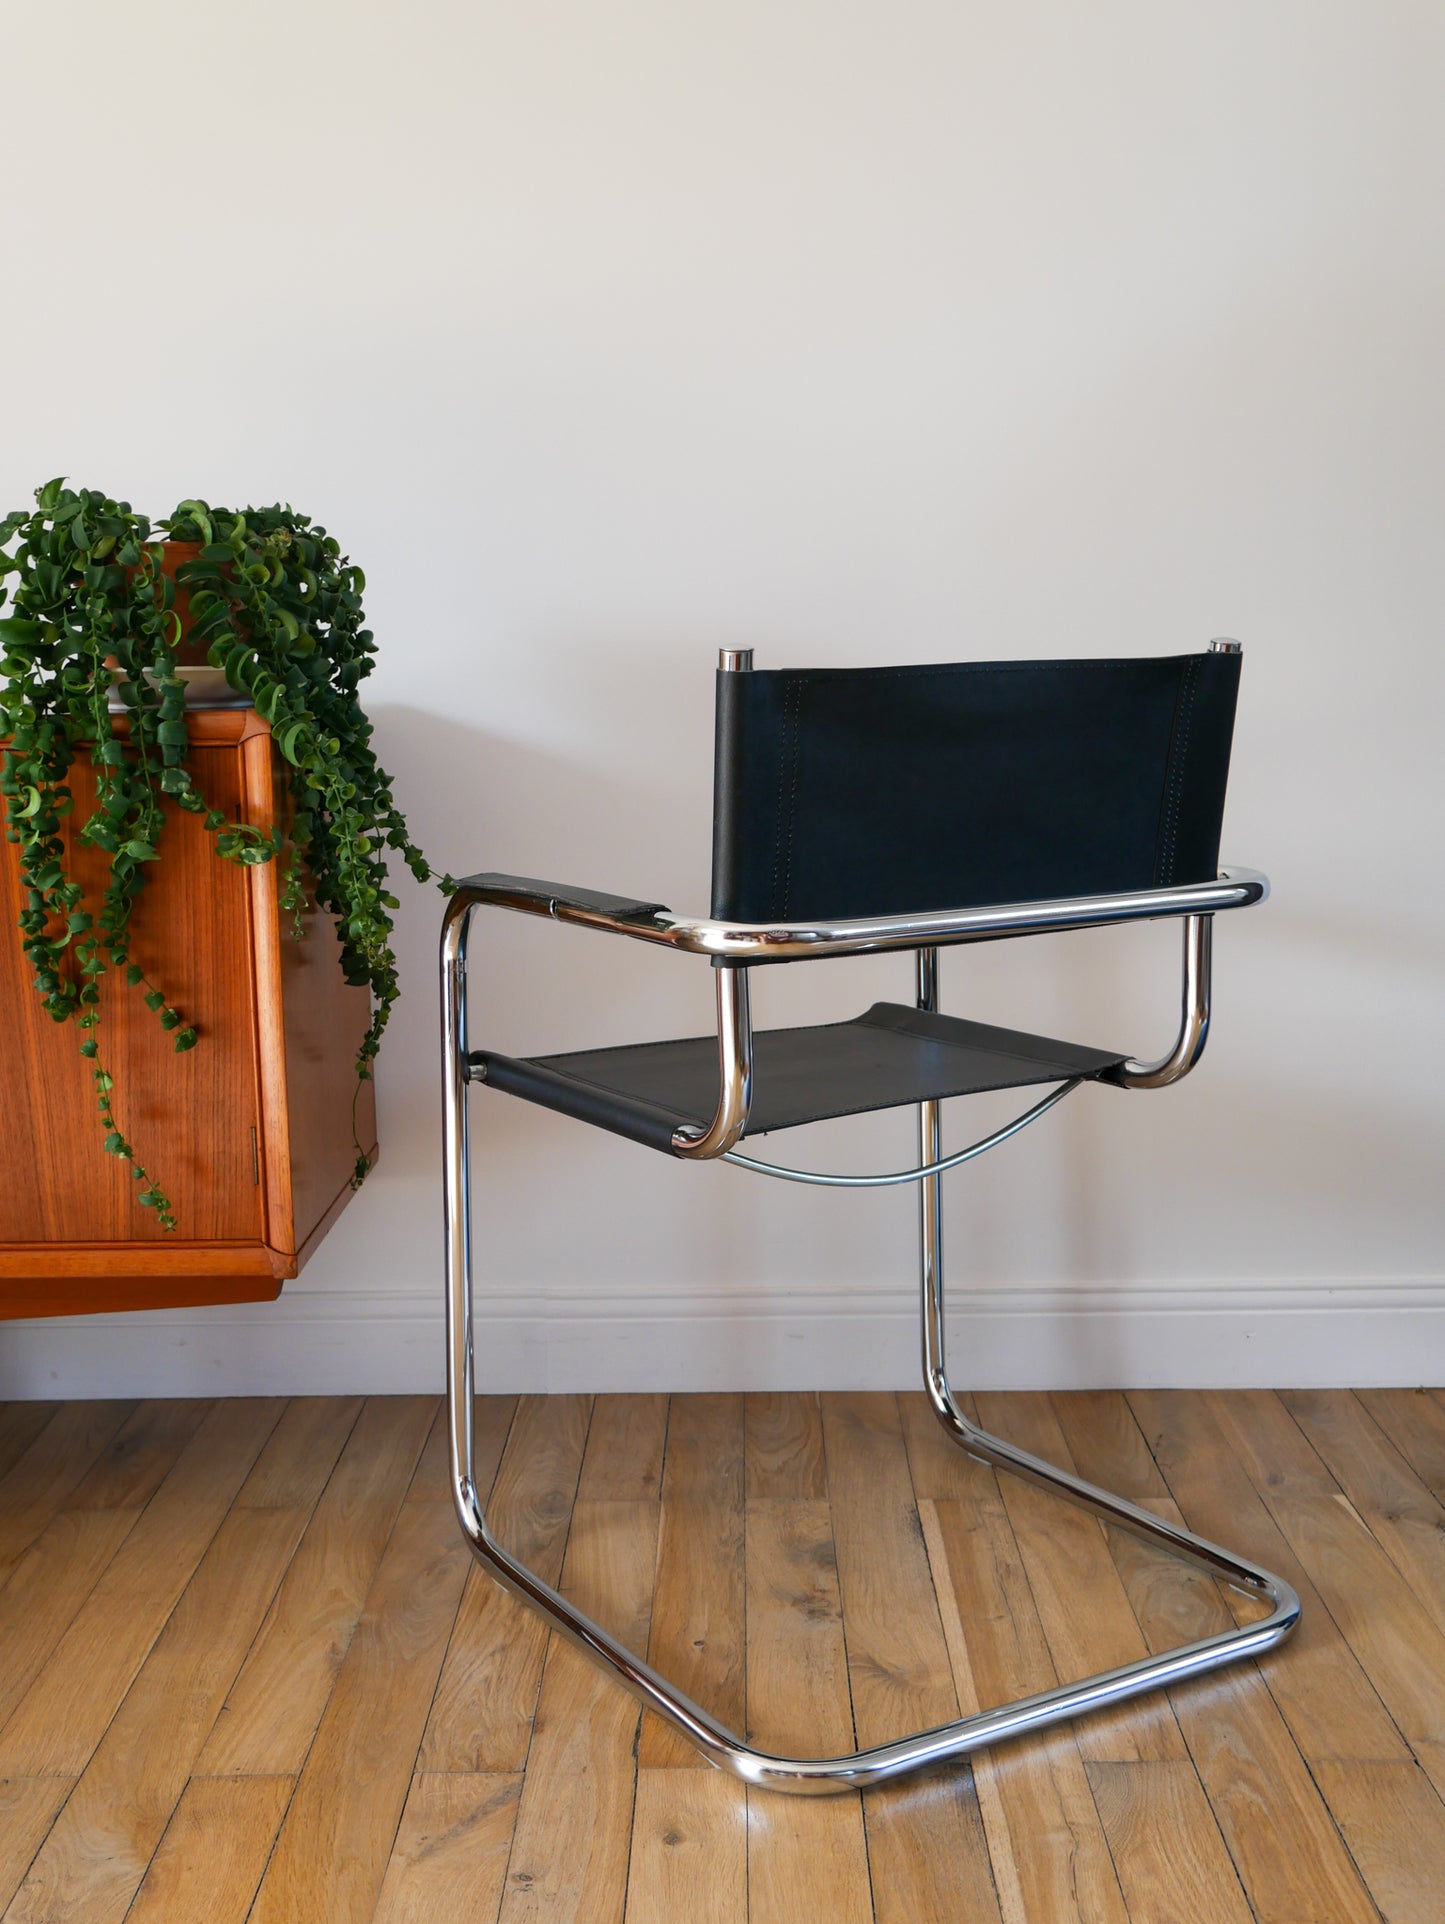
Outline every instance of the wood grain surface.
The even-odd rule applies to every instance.
[[[1302,1592],[1300,1635],[1265,1660],[989,1752],[903,1785],[818,1800],[773,1796],[703,1767],[625,1693],[471,1567],[449,1500],[444,1427],[435,1397],[0,1406],[0,1924],[808,1924],[989,1924],[1439,1924],[1445,1902],[1445,1635],[1437,1531],[1445,1404],[1438,1392],[981,1395],[976,1413],[993,1428],[1283,1572]],[[958,1453],[916,1395],[479,1398],[478,1477],[501,1535],[581,1606],[765,1745],[823,1755],[993,1703],[1257,1612],[1258,1604]]]
[[[131,958],[199,1033],[199,1046],[181,1054],[136,992],[112,973],[101,985],[99,1059],[114,1077],[119,1125],[173,1204],[179,1229],[168,1236],[152,1211],[138,1207],[128,1166],[104,1153],[89,1072],[72,1025],[52,1024],[32,986],[15,925],[22,897],[15,851],[0,850],[0,1074],[9,1097],[0,1142],[0,1318],[272,1298],[301,1265],[349,1196],[354,1163],[352,1062],[369,1018],[369,992],[343,983],[330,919],[308,910],[298,942],[281,925],[274,864],[243,868],[220,859],[200,818],[167,803],[162,858],[148,873],[134,912]],[[194,711],[188,767],[214,809],[264,828],[275,821],[282,796],[268,727],[249,710]],[[93,913],[105,883],[105,856],[75,842],[75,828],[93,809],[95,774],[83,756],[70,771],[76,810],[62,825],[69,862]],[[356,1132],[363,1152],[376,1155],[374,1087],[367,1082],[355,1107]]]

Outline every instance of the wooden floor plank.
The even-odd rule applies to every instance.
[[[522,1779],[518,1774],[428,1773],[414,1777],[378,1903],[373,1924],[494,1924],[499,1910]]]
[[[758,1499],[746,1506],[747,1652],[748,1740],[767,1750],[799,1756],[837,1754],[855,1747],[831,1513],[827,1501]]]
[[[984,1829],[1005,1920],[1047,1920],[1049,1924],[1127,1924],[1122,1894],[1072,1726],[1015,1746],[1004,1745],[976,1757],[974,1771]],[[997,1483],[983,1471],[967,1497],[921,1500],[920,1510],[962,1712],[966,1715],[1052,1687],[1057,1679]]]
[[[72,1788],[75,1779],[64,1776],[0,1778],[0,1912],[5,1909],[21,1883]]]
[[[1374,1924],[1376,1909],[1257,1665],[1246,1664],[1170,1693],[1176,1717],[1247,1896],[1261,1924]],[[1054,1398],[1074,1464],[1086,1479],[1138,1502],[1171,1523],[1182,1524],[1182,1516],[1163,1490],[1162,1478],[1124,1397],[1115,1391]],[[1150,1649],[1158,1651],[1231,1629],[1234,1622],[1215,1584],[1175,1556],[1112,1529],[1109,1541]]]
[[[947,1651],[918,1518],[896,1399],[882,1393],[829,1394],[822,1398],[830,1497],[855,1721],[860,1744],[878,1744],[954,1718],[958,1712]]]
[[[660,1498],[668,1414],[668,1397],[661,1393],[610,1395],[596,1400],[577,1490],[577,1502],[608,1501],[656,1501]]]
[[[1445,1636],[1331,1477],[1276,1395],[1269,1391],[1205,1392],[1207,1402],[1272,1516],[1438,1792],[1445,1796]]]
[[[746,1801],[744,1784],[722,1773],[658,1767],[639,1770],[625,1924],[737,1924],[747,1923]]]
[[[1208,1919],[1210,1924],[1252,1924],[1252,1914],[1191,1763],[1152,1761],[1086,1764],[1093,1793],[1118,1869],[1131,1919],[1140,1924],[1185,1924],[1194,1919]]]
[[[1059,1681],[1069,1682],[1141,1659],[1148,1648],[1097,1520],[1038,1487],[1001,1472],[999,1485]],[[1088,1761],[1186,1761],[1187,1751],[1166,1699],[1144,1698],[1080,1720],[1078,1734],[1082,1754]],[[994,1395],[978,1396],[979,1416],[985,1427],[1061,1468],[1071,1468],[1067,1445],[1047,1396],[1037,1394]]]
[[[501,1909],[502,1924],[621,1924],[626,1896],[640,1710],[634,1698],[580,1653],[555,1635],[549,1642]],[[576,1501],[560,1587],[569,1600],[636,1651],[646,1647],[657,1551],[659,1503],[653,1500]]]
[[[684,1396],[672,1399],[662,1491],[662,1512],[648,1659],[674,1686],[735,1731],[745,1720],[745,1576],[743,1559],[744,1407],[740,1394]],[[656,1718],[647,1715],[643,1723],[639,1759],[644,1768],[706,1767],[700,1753]]]
[[[1301,1596],[1301,1623],[1283,1651],[1266,1666],[1267,1680],[1297,1743],[1308,1760],[1405,1761],[1411,1756],[1406,1742],[1219,1426],[1204,1397],[1192,1392],[1134,1391],[1127,1398],[1172,1494],[1191,1529],[1283,1576]],[[1240,1621],[1259,1612],[1228,1587],[1222,1595]]]
[[[1280,1391],[1280,1399],[1324,1464],[1441,1629],[1445,1632],[1445,1507],[1349,1390]]]
[[[5,1658],[0,1671],[0,1727],[11,1716],[137,1521],[140,1512],[118,1510],[64,1511],[57,1516],[17,1562],[0,1592],[0,1646]]]
[[[820,1403],[815,1393],[756,1393],[745,1396],[746,1498],[760,1498],[825,1500],[827,1489]]]
[[[326,1920],[326,1924],[370,1924],[410,1785],[427,1710],[457,1610],[468,1558],[450,1503],[404,1504],[316,1734],[251,1913],[250,1924],[297,1924],[297,1920]]]
[[[967,1918],[971,1924],[998,1924],[1001,1914],[972,1768],[965,1762],[931,1775],[863,1793],[874,1911],[877,1924],[916,1924],[921,1918]]]
[[[370,1398],[358,1416],[348,1401],[349,1422],[336,1463],[254,1644],[234,1682],[196,1767],[199,1775],[294,1775],[300,1771],[365,1603],[366,1596],[397,1517],[433,1413],[431,1397]]]
[[[1059,1680],[1002,1492],[1011,1479],[964,1454],[940,1423],[922,1393],[902,1399],[915,1487],[934,1498],[920,1504],[961,1702],[967,1711],[989,1708],[1052,1687]],[[1084,1768],[1077,1724],[1015,1746],[1005,1744],[975,1760],[975,1775],[984,1823],[1006,1919],[1106,1920],[1119,1924],[1125,1914],[1122,1892]],[[971,1398],[963,1398],[966,1414],[980,1420]]]
[[[292,1777],[259,1776],[231,1779],[193,1778],[176,1808],[131,1909],[126,1914],[126,1924],[244,1924],[294,1785]]]
[[[796,1924],[801,1918],[826,1918],[830,1924],[870,1924],[874,1917],[861,1798],[856,1793],[826,1798],[790,1798],[750,1787],[747,1796],[747,1871],[749,1924]]]
[[[855,1725],[860,1744],[871,1746],[957,1717],[958,1701],[914,1496],[897,1401],[891,1394],[827,1394],[822,1399],[826,1460]],[[875,1912],[882,1923],[955,1913],[982,1920],[1000,1916],[972,1770],[962,1762],[945,1775],[864,1793],[865,1820]]]
[[[838,1755],[855,1747],[830,1507],[825,1499],[754,1498],[746,1504],[747,1703],[750,1741],[773,1753],[808,1757]],[[786,1924],[808,1913],[865,1924],[872,1915],[862,1803],[857,1793],[823,1799],[784,1799],[764,1791],[748,1792],[748,1887],[751,1924]],[[770,1401],[768,1424],[756,1435],[749,1401],[747,1442],[749,1481],[776,1488],[776,1481],[795,1481],[787,1471],[775,1479],[773,1471],[800,1461],[792,1447],[779,1452],[776,1439],[804,1431]],[[762,1455],[768,1475],[752,1478],[753,1451]]]
[[[4,1502],[4,1479],[15,1464],[63,1406],[58,1400],[0,1403],[0,1502]]]
[[[8,1914],[13,1924],[101,1924],[124,1917],[189,1779],[194,1764],[298,1542],[354,1415],[338,1403],[323,1407],[295,1402],[283,1414],[46,1840]]]
[[[149,1502],[213,1406],[209,1399],[150,1399],[139,1404],[102,1451],[66,1502],[67,1509],[139,1509]]]
[[[1425,1389],[1367,1389],[1354,1392],[1365,1410],[1438,1499],[1445,1503],[1445,1403]]]
[[[0,1735],[0,1772],[20,1774],[77,1774],[82,1772],[284,1409],[278,1399],[235,1399],[213,1407],[128,1535]]]
[[[6,1917],[8,1924],[103,1924],[124,1917],[186,1786],[196,1755],[305,1522],[300,1514],[266,1510],[228,1516],[52,1829]]]
[[[1321,1790],[1340,1820],[1348,1845],[1387,1924],[1438,1924],[1445,1906],[1445,1807],[1419,1765],[1410,1762],[1321,1762],[1314,1767]]]
[[[88,1470],[135,1409],[129,1402],[81,1402],[63,1405],[13,1465],[0,1488],[0,1577],[4,1576],[65,1503]]]
[[[328,1485],[364,1404],[361,1397],[292,1397],[278,1426],[235,1498],[235,1509],[304,1509],[309,1515]]]
[[[0,1670],[0,1728],[4,1725],[34,1680],[209,1409],[209,1402],[170,1400],[144,1403],[122,1424],[56,1515],[13,1567],[0,1592],[0,1646],[6,1658]]]
[[[521,1770],[525,1764],[548,1634],[540,1619],[475,1566],[469,1572],[454,1634],[451,1638],[422,1745],[418,1769],[493,1773]],[[502,1544],[550,1584],[558,1582],[591,1411],[590,1397],[522,1397],[512,1422],[488,1507],[489,1522]]]

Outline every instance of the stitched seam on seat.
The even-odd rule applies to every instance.
[[[1184,785],[1184,767],[1187,754],[1198,658],[1188,657],[1182,670],[1175,740],[1171,745],[1166,792],[1165,818],[1161,830],[1161,842],[1156,876],[1160,885],[1167,886],[1172,882]]]

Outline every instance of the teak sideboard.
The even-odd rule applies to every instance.
[[[375,1159],[374,1085],[356,1083],[353,1057],[369,1020],[369,990],[344,984],[330,920],[309,910],[300,941],[280,911],[276,863],[247,868],[222,860],[200,818],[171,807],[161,849],[136,904],[130,955],[200,1035],[197,1046],[182,1055],[134,990],[111,974],[102,987],[99,1059],[114,1077],[115,1113],[139,1160],[171,1198],[178,1228],[168,1235],[138,1202],[128,1166],[104,1152],[89,1064],[78,1054],[79,1032],[50,1021],[34,988],[16,923],[21,896],[15,847],[0,842],[0,1088],[0,1318],[272,1299],[299,1270],[350,1197],[357,1142]],[[275,821],[284,792],[268,725],[247,707],[191,711],[190,771],[212,807],[261,827]],[[103,886],[106,857],[71,840],[67,856],[92,908]],[[93,808],[94,776],[83,756],[70,772],[76,806],[67,831]]]

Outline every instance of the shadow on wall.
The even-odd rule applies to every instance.
[[[377,753],[393,774],[416,835],[432,859],[458,876],[491,868],[706,908],[709,882],[710,771],[681,799],[412,706],[386,705],[374,711]],[[705,1032],[714,1020],[712,974],[705,961],[520,915],[479,909],[471,941],[470,1000],[473,1043],[518,1052],[552,1051]],[[566,1155],[568,1217],[604,1221],[616,1208],[619,1155],[628,1157],[640,1215],[652,1201],[658,1248],[701,1234],[725,1269],[747,1268],[751,1239],[735,1193],[718,1184],[677,1181],[677,1167],[528,1104],[497,1100],[478,1113],[478,1203],[489,1197],[528,1218],[549,1197],[556,1158]],[[384,1154],[377,1174],[385,1180],[440,1182],[436,951],[442,911],[440,897],[412,889],[403,898],[395,942],[405,990],[381,1059],[378,1081]]]

